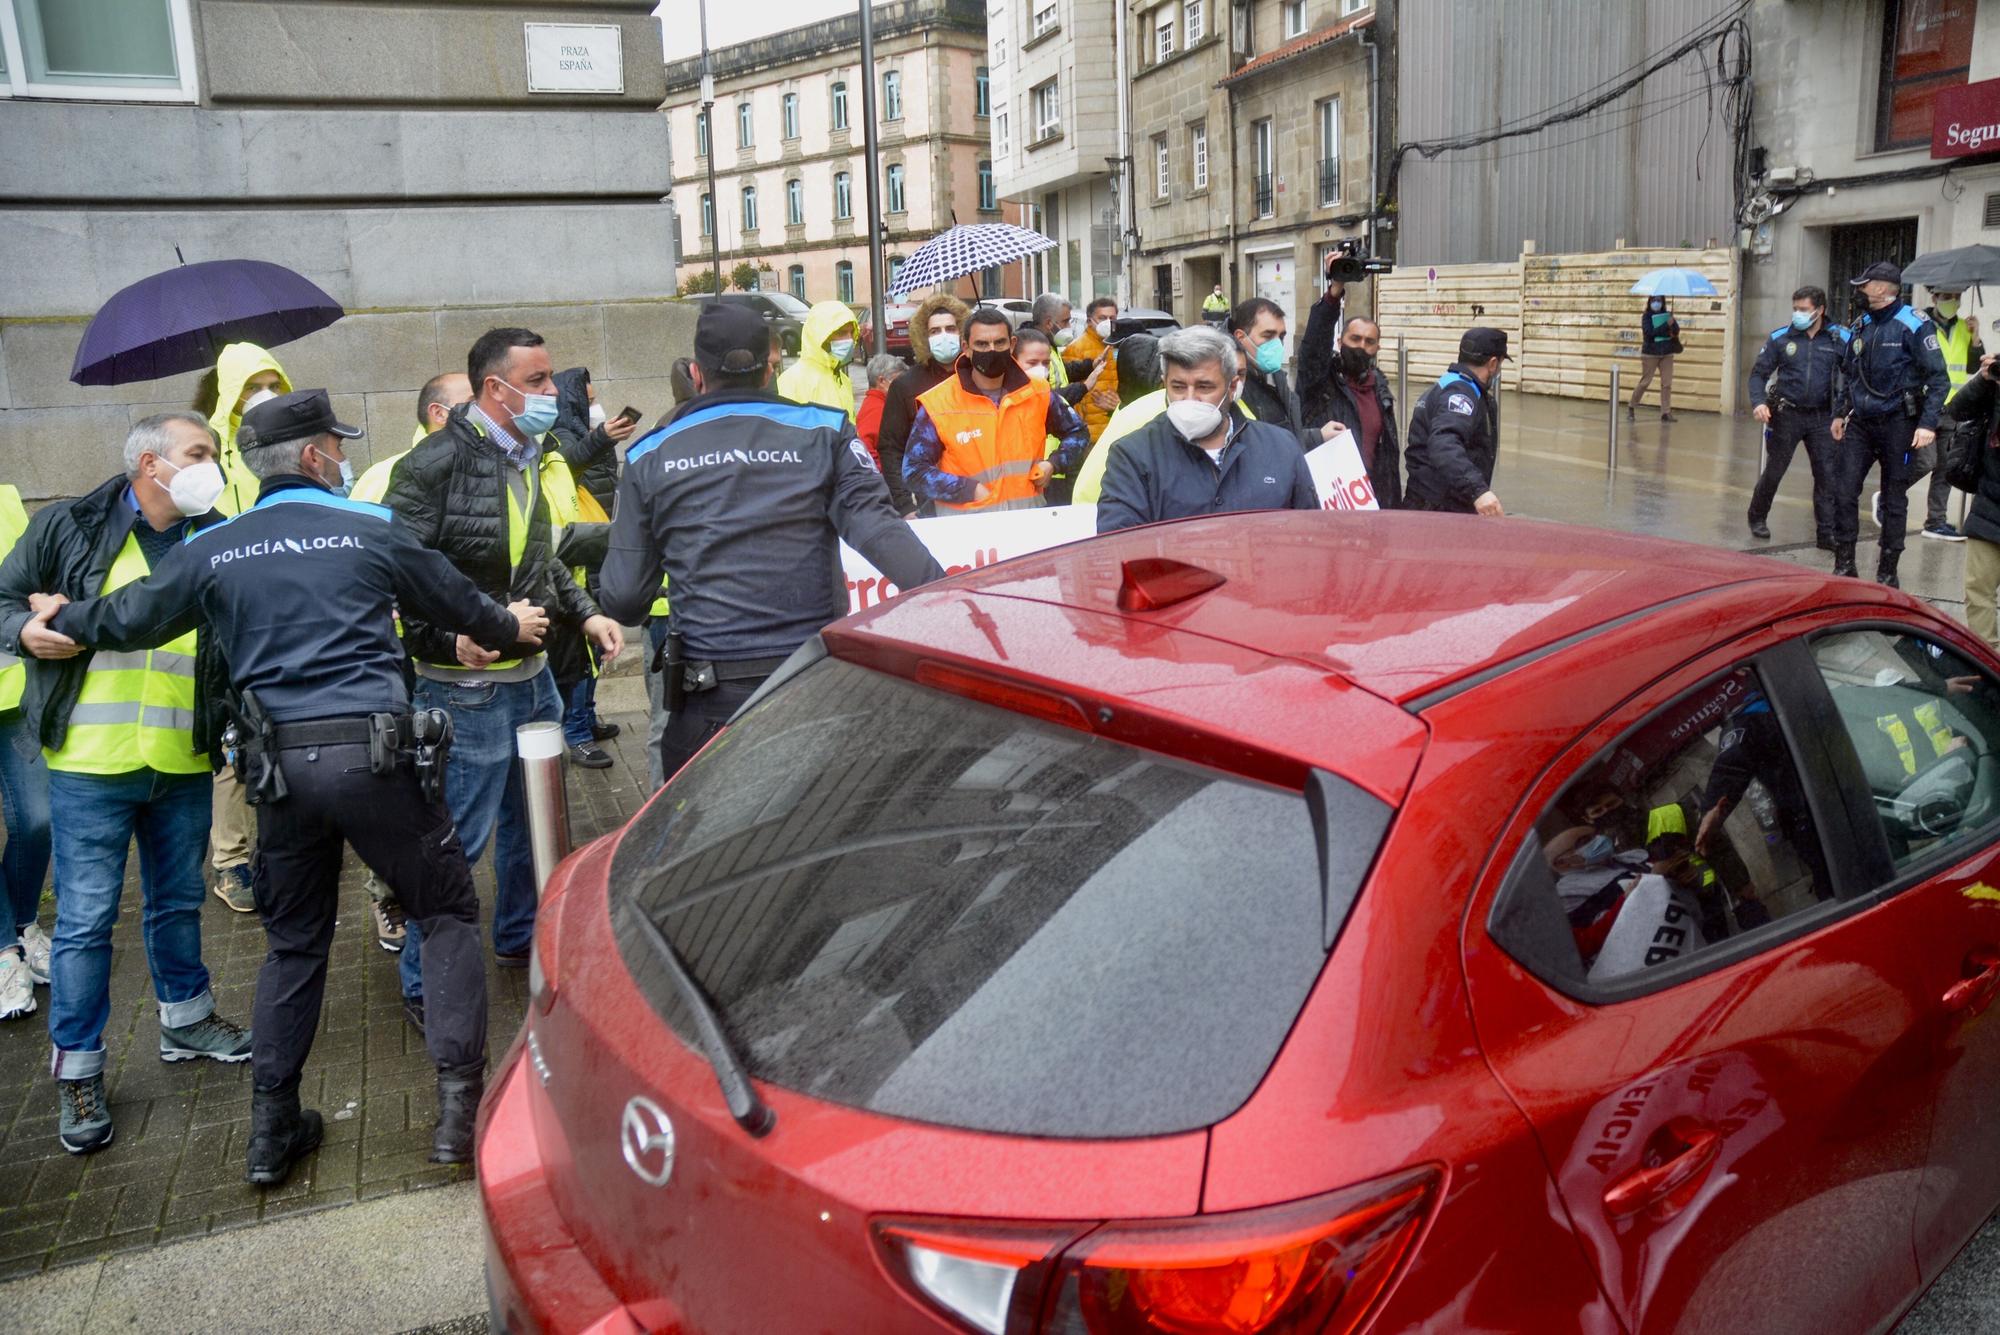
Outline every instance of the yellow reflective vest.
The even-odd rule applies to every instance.
[[[48,768],[69,773],[116,775],[147,768],[166,774],[209,774],[209,757],[195,747],[197,632],[191,631],[155,649],[131,652],[93,651],[61,750],[45,752]],[[152,573],[135,535],[128,535],[98,594],[106,594]]]
[[[28,518],[16,487],[12,485],[0,485],[0,561],[4,560],[26,529]],[[0,714],[20,708],[25,684],[26,668],[19,656],[10,652],[0,652]]]

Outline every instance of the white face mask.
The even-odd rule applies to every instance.
[[[589,408],[588,417],[591,427],[596,428],[604,426],[608,418],[606,411],[602,404],[592,402]]]
[[[265,388],[257,391],[252,394],[244,401],[242,411],[246,412],[264,402],[274,399],[278,396],[275,391]]]
[[[1092,326],[1100,339],[1107,340],[1111,337],[1113,322],[1108,319],[1101,319]]]
[[[1170,423],[1186,438],[1192,442],[1203,442],[1216,433],[1223,423],[1223,411],[1219,406],[1196,399],[1184,399],[1168,403],[1165,411]]]
[[[161,457],[160,462],[176,471],[165,487],[170,499],[182,515],[190,517],[200,516],[209,512],[225,487],[225,478],[218,464],[211,460],[181,467]]]
[[[1036,365],[1023,367],[1029,377],[1037,381],[1047,381],[1049,374],[1048,366]]]

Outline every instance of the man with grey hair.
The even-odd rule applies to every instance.
[[[100,650],[140,651],[197,627],[219,647],[245,704],[240,752],[246,790],[258,813],[257,900],[270,946],[256,988],[252,1126],[245,1146],[247,1180],[274,1186],[321,1140],[321,1118],[300,1106],[300,1075],[318,1025],[345,842],[385,880],[428,941],[423,963],[429,1011],[425,1036],[437,1073],[439,1114],[432,1161],[467,1162],[484,1066],[486,1010],[477,903],[468,864],[443,799],[443,711],[412,714],[394,617],[396,608],[496,650],[539,645],[547,616],[523,601],[507,609],[487,597],[441,553],[420,545],[388,509],[344,498],[344,441],[362,434],[337,420],[325,390],[304,390],[271,399],[246,411],[237,440],[245,462],[261,481],[257,502],[225,526],[191,536],[139,583],[59,610],[48,629]]]
[[[1069,383],[1069,376],[1061,353],[1076,337],[1070,327],[1073,307],[1067,298],[1056,292],[1046,292],[1036,297],[1031,308],[1029,324],[1046,335],[1057,354],[1051,364],[1049,382],[1052,388],[1060,389]]]
[[[1223,512],[1265,509],[1319,509],[1318,495],[1297,438],[1286,428],[1249,419],[1236,401],[1242,386],[1236,343],[1213,327],[1201,325],[1175,331],[1158,340],[1167,408],[1140,430],[1112,442],[1097,506],[1097,531],[1102,533],[1165,520]]]
[[[202,953],[203,868],[211,822],[211,771],[218,749],[227,668],[209,636],[190,625],[146,652],[90,653],[48,625],[59,598],[88,599],[144,579],[194,532],[222,522],[212,507],[224,488],[215,435],[198,414],[172,411],[137,422],[126,439],[123,472],[84,496],[42,509],[0,567],[0,645],[28,660],[23,712],[45,750],[50,781],[54,870],[59,893],[50,963],[51,1066],[59,1087],[59,1143],[71,1154],[86,1154],[108,1145],[114,1132],[104,1085],[113,929],[118,919],[128,848],[138,839],[146,957],[158,1007],[160,1060],[249,1060],[251,1034],[218,1015]]]

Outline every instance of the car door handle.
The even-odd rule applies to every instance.
[[[1667,1128],[1683,1145],[1681,1150],[1661,1164],[1633,1172],[1608,1186],[1604,1191],[1603,1200],[1607,1214],[1614,1218],[1625,1218],[1665,1202],[1676,1193],[1697,1182],[1715,1162],[1721,1145],[1721,1133],[1689,1119],[1674,1119]]]
[[[2000,949],[1989,947],[1971,953],[1966,966],[1979,972],[1952,985],[1943,995],[1943,1004],[1948,1011],[1978,1015],[2000,994]]]

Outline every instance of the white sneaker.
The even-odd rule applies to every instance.
[[[52,943],[46,931],[37,923],[32,923],[20,932],[21,943],[24,950],[29,971],[35,983],[46,986],[50,980],[50,962]]]
[[[0,952],[0,1020],[14,1019],[32,1014],[37,1008],[33,982],[24,959],[18,950],[11,948]]]

